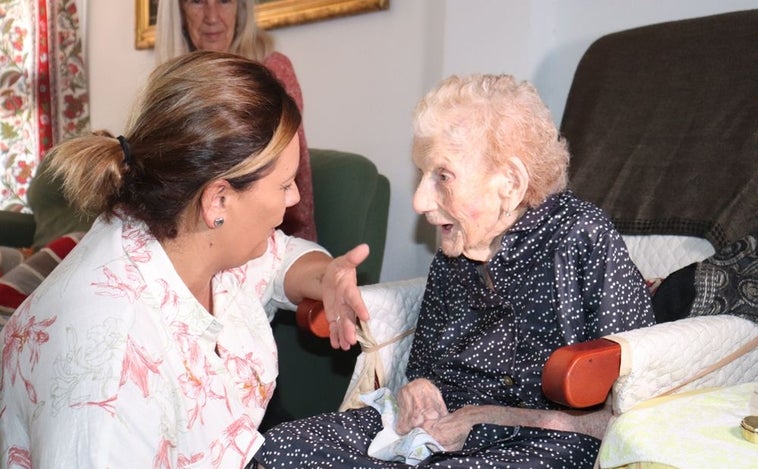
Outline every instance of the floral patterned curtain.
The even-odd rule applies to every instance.
[[[76,0],[0,0],[0,209],[26,210],[26,191],[30,180],[46,152],[56,143],[89,130],[88,86],[86,77]]]

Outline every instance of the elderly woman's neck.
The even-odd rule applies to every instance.
[[[489,290],[493,291],[495,290],[494,283],[490,274],[488,266],[490,264],[487,262],[477,263],[477,271],[479,275],[480,280]]]

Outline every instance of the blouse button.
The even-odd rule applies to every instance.
[[[514,385],[514,381],[512,377],[508,375],[505,375],[502,379],[503,384],[507,386],[512,386]]]

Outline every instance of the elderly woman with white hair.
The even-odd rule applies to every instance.
[[[541,369],[552,351],[562,346],[654,323],[649,294],[640,273],[630,259],[623,240],[603,211],[567,190],[569,151],[534,87],[504,74],[448,78],[423,98],[415,111],[413,156],[420,178],[412,206],[439,230],[440,249],[432,261],[406,372],[409,383],[397,392],[394,433],[411,439],[426,434],[420,441],[433,451],[417,463],[423,466],[446,467],[592,468],[610,412],[606,407],[578,413],[549,402],[541,391]],[[372,444],[388,419],[373,405],[282,424],[265,433],[266,441],[255,458],[264,467],[404,467],[411,461],[411,451],[401,452],[402,440],[389,454]]]

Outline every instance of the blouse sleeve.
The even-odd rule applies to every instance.
[[[566,314],[560,314],[565,336],[572,342],[590,340],[614,333],[647,326],[654,323],[651,300],[641,275],[629,256],[621,236],[611,227],[587,224],[583,226],[581,231],[568,238],[556,261],[556,278],[575,278],[577,284],[558,286],[561,290],[556,297],[561,298],[559,308],[564,313],[568,311],[584,311],[584,316],[578,321],[569,320]]]
[[[284,279],[287,272],[298,258],[309,252],[321,252],[330,255],[325,249],[316,243],[286,234],[280,230],[276,230],[274,234],[269,238],[266,252],[261,256],[248,262],[243,268],[247,271],[244,276],[246,283],[258,294],[270,320],[278,309],[295,310],[297,306],[290,301],[286,296],[284,288]]]

